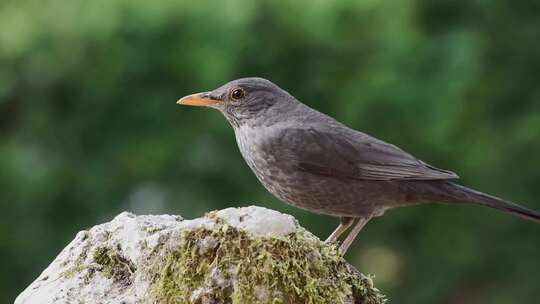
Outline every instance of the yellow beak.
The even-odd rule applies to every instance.
[[[177,101],[177,104],[181,105],[198,106],[208,106],[219,105],[223,103],[223,101],[210,98],[208,93],[206,92],[202,92],[204,93],[198,93],[189,95],[182,98]]]

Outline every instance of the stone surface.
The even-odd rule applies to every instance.
[[[303,303],[307,301],[314,303],[383,303],[384,299],[372,285],[371,280],[352,269],[337,253],[336,248],[325,244],[301,227],[292,216],[259,207],[252,206],[243,208],[230,208],[209,213],[204,217],[186,221],[181,216],[161,215],[135,215],[124,211],[109,222],[78,233],[74,239],[43,272],[40,276],[17,297],[15,304],[46,303],[244,303],[256,301],[262,303]]]

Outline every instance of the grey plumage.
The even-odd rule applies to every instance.
[[[269,81],[261,78],[245,78],[233,81],[213,91],[183,98],[185,104],[189,98],[201,98],[212,103],[208,105],[221,111],[233,127],[241,154],[265,188],[280,199],[292,205],[318,213],[342,217],[352,217],[369,218],[382,215],[386,209],[432,201],[461,204],[477,204],[509,212],[540,223],[540,214],[517,205],[455,184],[451,182],[459,177],[453,172],[436,168],[421,161],[397,147],[350,128],[332,118],[305,105],[292,96]],[[242,97],[238,99],[233,98],[233,90],[235,94]]]

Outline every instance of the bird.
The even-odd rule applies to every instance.
[[[286,91],[267,79],[256,77],[248,77],[231,81],[214,90],[185,96],[176,102],[181,105],[210,107],[222,113],[233,128],[238,147],[244,160],[264,187],[278,199],[293,206],[316,213],[340,218],[340,223],[325,241],[335,244],[345,232],[354,226],[338,247],[338,252],[343,256],[363,227],[373,218],[382,216],[389,209],[429,203],[442,203],[454,205],[478,205],[493,208],[540,224],[540,213],[506,200],[465,187],[454,182],[460,177],[454,172],[437,168],[422,161],[398,147],[351,128],[301,102]]]

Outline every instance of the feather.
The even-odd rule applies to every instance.
[[[340,178],[366,180],[437,180],[458,179],[457,175],[453,172],[436,168],[421,161],[395,146],[391,145],[360,132],[346,128],[338,128],[334,125],[329,128],[325,125],[311,126],[306,127],[284,128],[277,135],[281,141],[281,146],[286,148],[281,156],[285,159],[293,161],[297,169],[306,171],[315,174]]]

